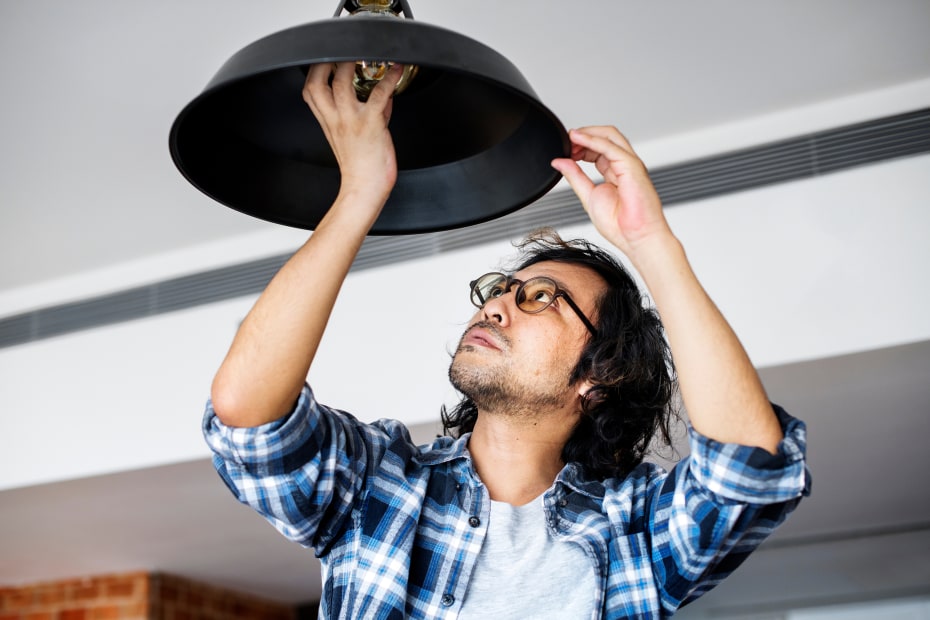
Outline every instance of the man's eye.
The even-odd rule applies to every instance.
[[[487,298],[495,298],[499,297],[504,294],[504,288],[501,286],[496,286],[488,291]]]
[[[541,290],[534,294],[532,299],[537,302],[544,303],[548,303],[553,299],[552,295],[549,291]]]

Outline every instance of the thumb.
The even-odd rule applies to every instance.
[[[586,210],[588,199],[596,184],[589,178],[574,160],[567,158],[558,158],[551,161],[551,166],[561,173],[581,202]]]

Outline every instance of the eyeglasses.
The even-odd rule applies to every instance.
[[[518,308],[525,313],[534,314],[540,313],[550,306],[557,298],[562,297],[581,320],[593,336],[597,336],[597,331],[578,306],[564,290],[560,289],[556,282],[550,278],[543,276],[532,277],[524,282],[502,273],[492,272],[481,276],[470,283],[470,300],[477,308],[483,308],[486,303],[492,299],[500,297],[510,291],[514,284],[518,284],[515,294],[515,303]]]

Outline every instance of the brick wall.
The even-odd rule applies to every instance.
[[[108,575],[13,587],[0,587],[0,620],[287,620],[296,620],[297,612],[294,608],[225,589],[166,574],[138,572],[118,575]]]
[[[17,587],[0,587],[0,620],[148,620],[149,598],[149,576],[144,573],[127,574],[75,579]]]
[[[256,620],[294,620],[295,616],[294,608],[224,589],[166,574],[153,574],[150,579],[151,597],[152,602],[150,620],[225,620],[229,619]]]

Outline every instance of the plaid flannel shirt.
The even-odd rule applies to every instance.
[[[256,509],[285,536],[315,551],[322,561],[324,578],[321,618],[456,618],[487,530],[490,505],[488,492],[475,473],[465,436],[457,440],[442,436],[427,446],[414,446],[404,425],[391,419],[364,425],[349,414],[317,404],[309,387],[305,387],[292,414],[257,428],[231,428],[220,423],[208,402],[203,428],[219,474],[238,499]],[[600,615],[606,618],[657,618],[670,616],[678,607],[708,591],[739,565],[809,492],[809,477],[804,461],[805,425],[775,407],[786,435],[774,457],[763,450],[716,442],[691,431],[691,453],[669,472],[645,462],[624,479],[589,480],[577,465],[568,463],[543,497],[547,526],[554,537],[579,544],[595,564]]]

